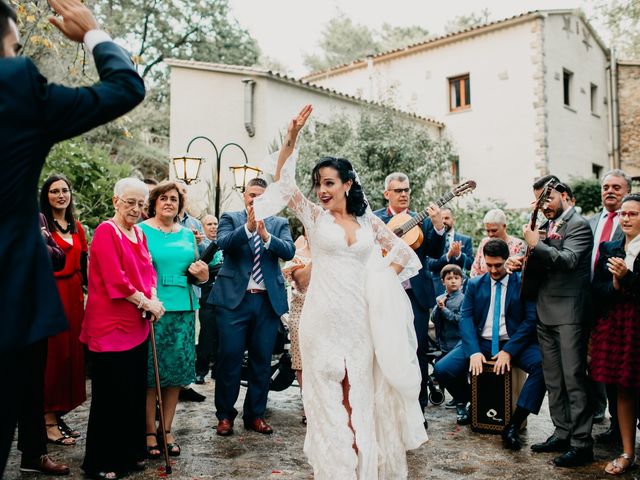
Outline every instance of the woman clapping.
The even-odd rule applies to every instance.
[[[605,472],[614,475],[623,474],[634,465],[638,390],[640,386],[640,194],[629,194],[623,200],[619,215],[619,223],[625,238],[619,241],[605,242],[600,245],[599,254],[594,277],[594,289],[597,301],[602,310],[598,316],[591,340],[591,375],[594,381],[615,385],[617,389],[617,400],[618,418],[624,452],[606,466]]]

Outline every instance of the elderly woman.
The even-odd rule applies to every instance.
[[[148,193],[146,185],[138,179],[126,178],[117,182],[114,189],[113,203],[115,211],[114,217],[100,224],[95,231],[90,251],[89,291],[81,339],[87,345],[92,362],[92,395],[84,461],[82,467],[87,475],[93,478],[114,479],[133,470],[144,468],[145,450],[145,410],[147,345],[149,326],[145,316],[154,321],[163,315],[164,309],[156,294],[156,277],[144,234],[136,224],[143,210]]]
[[[487,236],[483,238],[479,245],[475,259],[471,267],[470,276],[473,277],[481,275],[487,272],[486,266],[482,252],[483,247],[487,241],[493,238],[497,238],[506,242],[509,248],[510,256],[519,255],[523,255],[526,251],[526,244],[520,239],[507,234],[507,218],[504,212],[500,209],[491,209],[485,215],[483,222]]]
[[[181,385],[190,385],[195,379],[195,312],[199,305],[194,290],[189,283],[190,277],[196,284],[208,281],[208,265],[199,259],[196,239],[192,230],[179,225],[178,215],[184,205],[184,197],[175,182],[163,182],[151,191],[148,203],[148,220],[140,224],[149,241],[149,247],[158,279],[158,296],[167,311],[155,328],[158,357],[160,383],[162,388],[164,421],[167,435],[167,448],[170,456],[180,456],[180,449],[171,431]],[[158,457],[160,453],[157,436],[155,387],[156,383],[152,359],[149,354],[147,382],[147,449],[150,457]]]
[[[591,375],[594,381],[615,385],[617,389],[617,403],[619,427],[622,439],[623,453],[606,466],[605,472],[614,475],[621,475],[634,465],[638,391],[640,384],[640,194],[630,194],[623,198],[619,215],[620,227],[624,234],[623,240],[600,243],[598,261],[595,268],[593,285],[596,303],[600,308],[591,341]]]
[[[63,445],[74,445],[80,433],[68,426],[61,416],[81,405],[86,400],[84,358],[84,349],[79,339],[84,313],[84,300],[83,285],[86,285],[86,274],[88,246],[84,230],[74,214],[73,193],[69,180],[64,175],[53,175],[45,180],[40,193],[40,207],[51,233],[51,238],[65,253],[65,266],[54,273],[58,290],[69,326],[67,330],[49,338],[45,379],[44,409],[48,442]]]

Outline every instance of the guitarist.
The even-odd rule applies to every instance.
[[[445,230],[440,210],[435,204],[431,204],[427,209],[429,216],[420,226],[424,235],[424,240],[416,252],[422,263],[423,267],[416,276],[407,281],[403,285],[411,302],[414,315],[414,325],[418,342],[417,355],[423,380],[420,396],[420,403],[423,410],[427,406],[428,400],[427,382],[428,374],[428,361],[427,357],[428,345],[428,326],[430,310],[436,304],[434,288],[429,271],[425,266],[428,256],[434,257],[439,256],[444,247],[444,239]],[[384,196],[388,203],[387,207],[373,212],[387,224],[395,214],[406,213],[415,217],[415,212],[409,210],[411,188],[408,176],[403,173],[395,172],[386,176],[384,184]]]
[[[549,410],[556,430],[546,441],[532,446],[533,452],[555,452],[563,454],[554,459],[555,465],[561,467],[576,467],[593,461],[592,410],[589,399],[586,372],[586,366],[589,316],[588,298],[590,290],[590,264],[593,236],[588,222],[571,205],[567,187],[555,177],[545,176],[536,181],[533,186],[534,193],[537,199],[548,181],[555,178],[555,184],[541,210],[548,221],[540,228],[546,232],[545,239],[527,223],[523,228],[524,237],[531,250],[525,274],[533,267],[546,273],[540,279],[537,294],[537,312],[539,319],[537,329],[546,386],[549,393]],[[521,260],[513,257],[509,261],[509,269],[514,270],[521,268]]]

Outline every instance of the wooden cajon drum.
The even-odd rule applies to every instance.
[[[471,376],[471,429],[476,432],[494,434],[501,434],[504,428],[508,424],[515,409],[518,398],[527,376],[525,372],[512,366],[511,371],[498,376],[494,372],[495,361],[490,361],[484,364],[483,373],[477,376]]]

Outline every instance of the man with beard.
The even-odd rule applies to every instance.
[[[589,401],[586,371],[587,346],[589,330],[588,302],[590,286],[590,255],[593,245],[593,236],[589,224],[571,205],[567,187],[556,176],[548,175],[537,180],[533,186],[535,197],[539,197],[547,183],[551,180],[552,188],[543,206],[543,212],[548,221],[542,225],[543,238],[540,231],[531,230],[529,223],[523,227],[523,235],[531,251],[528,266],[533,271],[544,271],[539,279],[536,308],[539,319],[537,329],[546,386],[549,393],[549,410],[556,430],[546,441],[532,446],[533,452],[563,452],[553,462],[558,467],[575,467],[593,461],[592,410]],[[511,257],[509,267],[512,271],[521,268],[521,259]]]

